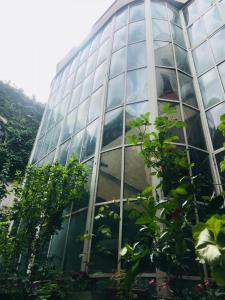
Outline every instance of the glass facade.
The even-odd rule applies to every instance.
[[[133,237],[127,231],[127,219],[126,204],[127,198],[134,200],[147,185],[151,184],[151,178],[139,154],[140,149],[129,144],[126,136],[136,133],[127,125],[130,120],[146,112],[162,114],[162,104],[166,102],[177,108],[176,117],[186,122],[186,127],[175,132],[179,139],[177,143],[193,153],[189,158],[193,162],[204,156],[207,166],[213,160],[219,162],[223,139],[218,130],[219,117],[225,110],[225,28],[225,16],[224,1],[205,1],[196,0],[179,9],[169,1],[148,0],[140,1],[133,0],[112,13],[105,23],[101,24],[70,60],[60,68],[52,82],[50,95],[36,140],[30,162],[39,165],[57,160],[64,166],[71,155],[75,154],[78,159],[90,167],[90,175],[85,197],[79,205],[75,205],[66,211],[66,219],[62,230],[51,239],[48,255],[54,255],[58,257],[57,267],[66,271],[82,271],[110,273],[119,266],[119,249]],[[108,221],[112,231],[109,237],[102,237],[98,229],[102,222],[95,217],[103,204],[120,217]],[[219,182],[219,171],[217,167],[213,170],[214,182]],[[96,238],[83,241],[79,237],[85,233]],[[154,83],[150,78],[156,78]]]

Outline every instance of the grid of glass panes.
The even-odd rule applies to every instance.
[[[221,114],[225,113],[225,30],[225,0],[220,1],[198,0],[193,1],[184,8],[183,12],[190,43],[190,47],[192,54],[195,66],[204,106],[212,141],[213,146],[215,153],[221,153],[224,139],[221,133],[218,129]]]

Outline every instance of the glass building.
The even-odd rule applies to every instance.
[[[121,267],[119,251],[126,242],[132,242],[136,230],[129,219],[126,207],[126,199],[136,197],[152,180],[139,154],[140,148],[128,144],[126,137],[134,131],[127,125],[128,121],[145,112],[150,112],[153,119],[162,112],[161,108],[163,103],[168,102],[177,108],[177,117],[186,122],[187,127],[178,131],[179,140],[178,145],[187,149],[190,161],[196,162],[196,173],[200,170],[210,176],[218,193],[222,188],[223,179],[219,170],[219,163],[223,157],[223,138],[218,129],[220,115],[225,112],[225,0],[162,1],[146,0],[142,1],[128,0],[117,0],[94,25],[92,31],[79,48],[74,48],[57,66],[57,72],[52,82],[50,95],[37,136],[31,158],[33,164],[51,163],[56,159],[64,166],[71,154],[75,153],[79,160],[89,166],[91,171],[85,199],[66,212],[67,216],[62,230],[51,239],[48,254],[58,256],[57,267],[66,271],[88,271],[91,275],[100,272],[107,274]],[[98,229],[101,222],[95,217],[103,203],[107,205],[107,209],[114,212],[116,217],[106,220],[112,231],[109,237],[102,236]],[[83,241],[79,237],[84,233],[90,235],[90,239]]]

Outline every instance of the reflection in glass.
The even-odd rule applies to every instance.
[[[97,34],[92,41],[92,45],[91,46],[89,56],[91,54],[98,49],[99,45],[100,38],[100,34]]]
[[[98,127],[99,123],[97,119],[96,121],[92,123],[86,128],[83,145],[82,156],[81,161],[87,159],[88,157],[93,155],[95,151],[97,137],[98,131]]]
[[[97,60],[98,53],[96,50],[89,58],[87,63],[86,72],[86,76],[93,72],[95,68]]]
[[[218,130],[218,127],[220,123],[220,117],[224,112],[225,114],[225,103],[221,103],[223,104],[220,104],[208,111],[207,110],[207,115],[208,123],[212,140],[214,148],[215,149],[217,149],[222,147],[224,142],[225,142],[225,139],[222,134],[221,131]]]
[[[223,28],[210,39],[213,52],[216,62],[217,63],[218,63],[225,59],[225,46],[224,48],[225,40],[225,28]]]
[[[173,7],[168,5],[169,20],[178,25],[181,26],[181,22],[179,12]]]
[[[174,67],[174,58],[173,53],[172,44],[168,42],[155,41],[154,43],[155,55],[155,64],[158,66],[169,66]]]
[[[152,11],[152,18],[161,19],[167,20],[168,19],[167,14],[167,10],[165,4],[165,3],[163,0],[162,2],[157,0],[153,0],[155,1],[151,1]]]
[[[84,80],[86,71],[86,60],[79,68],[77,72],[76,79],[76,84],[75,84],[76,86]]]
[[[121,163],[122,153],[121,149],[117,149],[102,154],[101,157],[99,173],[98,187],[97,192],[97,202],[103,202],[110,201],[116,199],[120,199],[121,174]]]
[[[169,41],[171,41],[170,30],[168,21],[160,20],[153,19],[152,21],[153,25],[153,36],[154,40]]]
[[[177,44],[185,48],[185,43],[182,29],[174,24],[171,24],[172,28],[173,41]]]
[[[157,90],[158,98],[174,100],[178,100],[179,99],[178,92],[177,81],[176,77],[176,73],[174,70],[170,70],[161,68],[157,68],[156,70],[156,74]]]
[[[145,40],[145,21],[138,21],[140,22],[131,23],[129,26],[129,32],[128,41],[129,43],[133,43]]]
[[[101,64],[107,57],[109,52],[109,48],[110,44],[108,39],[104,44],[100,47],[98,56],[97,65]]]
[[[185,50],[181,48],[176,45],[174,45],[175,47],[175,53],[176,57],[177,67],[185,72],[190,74],[191,73],[190,70],[188,56],[187,50],[186,52]]]
[[[196,3],[197,2],[193,1],[184,9],[184,16],[186,24],[187,25],[191,24],[199,15],[198,9],[197,8]]]
[[[53,133],[53,134],[50,147],[49,146],[49,150],[53,149],[57,146],[60,134],[62,122],[61,122],[54,128]]]
[[[83,102],[83,103],[79,105],[77,113],[77,117],[76,128],[75,127],[77,133],[80,129],[81,129],[86,126],[87,117],[88,113],[89,101],[89,99],[88,99]]]
[[[225,90],[225,62],[218,66],[219,71],[222,81],[224,88]]]
[[[101,106],[102,98],[102,92],[103,92],[102,88],[100,88],[93,94],[92,94],[90,102],[88,118],[88,123],[89,123],[95,119],[100,115]]]
[[[105,62],[103,63],[96,69],[94,79],[93,87],[93,91],[94,91],[100,87],[102,85],[103,85],[105,77],[106,66]]]
[[[149,175],[149,171],[146,167],[143,159],[140,155],[140,147],[126,147],[125,150],[125,160],[124,181],[124,198],[134,198],[144,191],[145,188],[149,185],[150,185]]]
[[[181,97],[183,102],[193,106],[196,107],[198,107],[196,97],[193,83],[193,79],[190,77],[179,72],[179,79],[180,85]]]
[[[221,101],[222,100],[224,100],[224,96],[223,94],[221,85],[219,79],[218,81],[218,76],[216,71],[217,70],[213,69],[212,70],[208,72],[199,78],[199,82],[203,100],[205,108],[207,108]]]
[[[138,21],[144,19],[144,5],[142,4],[138,4],[140,5],[135,5],[130,7],[130,22],[133,22]]]
[[[93,80],[94,75],[93,73],[90,75],[84,80],[83,85],[82,94],[81,101],[85,99],[89,96],[90,96],[91,92],[92,92]]]
[[[212,67],[214,63],[213,62],[211,51],[209,48],[208,42],[205,42],[193,51],[193,57],[197,73],[199,75],[206,71]],[[204,52],[204,56],[203,54]]]
[[[200,148],[205,149],[205,143],[203,131],[201,122],[200,115],[199,111],[197,111],[188,107],[184,106],[183,106],[185,122],[187,123],[186,130],[188,142],[191,145]]]
[[[66,271],[80,271],[81,259],[81,255],[83,251],[83,242],[80,238],[85,232],[86,223],[87,211],[83,211],[81,212],[76,214],[72,216],[69,229],[67,240],[66,254],[65,256],[64,267]]]
[[[82,131],[75,135],[72,139],[70,146],[68,158],[69,157],[72,155],[75,155],[78,159],[79,161],[81,149],[83,140],[84,132],[84,130],[82,130]]]
[[[126,32],[127,27],[123,27],[123,28],[119,30],[116,33],[115,31],[114,38],[113,47],[113,51],[116,51],[125,46],[126,46],[126,34],[127,30]]]
[[[223,21],[217,7],[215,5],[211,10],[204,15],[204,19],[206,28],[208,35],[212,34],[216,29],[222,25]]]
[[[108,109],[109,109],[113,108],[122,104],[124,99],[124,74],[122,74],[114,78],[109,81],[108,89],[107,108]]]
[[[106,24],[102,31],[102,35],[101,37],[100,44],[102,44],[108,37],[109,39],[111,28],[111,22],[108,22],[108,24]]]
[[[143,69],[138,69],[127,73],[127,97],[126,101],[129,102],[133,102],[147,99],[147,77],[146,70],[145,68]]]
[[[196,21],[188,30],[189,39],[192,47],[193,47],[201,43],[206,37],[206,33],[204,27],[204,25],[202,19]]]
[[[76,87],[73,91],[70,104],[69,111],[70,111],[78,105],[80,101],[82,89],[82,84],[80,84],[80,85]]]
[[[211,0],[197,0],[197,5],[199,9],[200,12],[203,13],[211,6],[213,1]]]
[[[131,69],[138,68],[146,66],[146,46],[145,42],[140,42],[142,43],[133,44],[128,46],[128,69]]]
[[[122,107],[117,109],[110,112],[106,113],[105,117],[105,121],[103,137],[103,149],[106,149],[121,145],[122,141],[123,120],[123,111]]]
[[[125,67],[125,58],[126,50],[127,49],[123,48],[113,54],[111,60],[110,73],[110,77],[116,77],[114,76],[118,75],[124,71]]]
[[[127,20],[128,10],[126,9],[122,11],[117,15],[115,25],[115,30],[116,30],[126,25],[127,24]]]
[[[60,146],[59,152],[57,158],[57,160],[61,165],[65,166],[66,165],[68,153],[71,139],[69,139],[69,140]]]

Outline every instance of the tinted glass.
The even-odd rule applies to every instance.
[[[80,154],[80,153],[82,145],[83,138],[84,134],[84,130],[80,132],[73,137],[70,145],[69,153],[68,157],[70,157],[71,155],[75,155],[79,160]]]
[[[140,69],[132,71],[131,71],[127,73],[127,102],[133,102],[147,99],[147,82],[146,77],[147,79],[146,69]]]
[[[94,71],[96,65],[98,54],[97,50],[96,52],[93,53],[89,58],[87,64],[86,71],[86,75],[88,75],[92,72]]]
[[[191,24],[198,16],[199,14],[195,1],[193,1],[184,9],[184,13],[185,21],[187,25]]]
[[[183,32],[181,28],[173,24],[170,25],[172,25],[172,29],[173,41],[179,45],[185,48],[185,44],[184,39]]]
[[[125,68],[125,59],[126,49],[124,48],[114,53],[112,56],[110,70],[110,76],[113,77],[123,72]]]
[[[81,100],[81,101],[85,99],[89,96],[90,96],[90,95],[92,91],[93,81],[94,75],[93,73],[87,77],[83,83],[82,95]]]
[[[179,72],[179,80],[180,84],[181,96],[183,102],[193,106],[198,107],[193,83],[193,79],[190,77],[183,74]]]
[[[193,57],[196,69],[198,75],[201,74],[209,69],[213,66],[213,61],[210,49],[209,48],[208,42],[205,42],[193,51]],[[205,53],[204,54],[204,55],[201,54]]]
[[[186,51],[183,49],[175,45],[175,53],[176,57],[177,67],[185,72],[190,74],[191,73],[190,70],[189,64],[188,55],[187,51]]]
[[[170,70],[161,68],[157,68],[156,70],[156,74],[157,90],[158,98],[168,99],[172,100],[176,100],[179,99],[178,92],[177,81],[176,77],[176,73],[174,70]]]
[[[61,145],[60,148],[57,159],[60,164],[64,166],[65,164],[66,166],[67,157],[70,144],[70,140],[68,140],[68,141]]]
[[[110,109],[117,106],[122,104],[124,99],[124,83],[125,85],[124,78],[124,74],[122,74],[114,78],[109,81],[108,89],[107,108],[108,109]]]
[[[140,42],[142,43],[139,43],[131,45],[128,46],[128,69],[138,68],[142,67],[146,65],[146,46],[145,42]]]
[[[81,160],[87,159],[88,157],[93,155],[95,151],[97,137],[98,131],[98,127],[99,123],[97,119],[96,121],[89,125],[86,129],[84,139],[82,154],[82,156]]]
[[[155,64],[159,66],[169,66],[174,67],[174,58],[173,53],[172,44],[168,42],[155,41],[154,43],[155,55]]]
[[[93,91],[94,91],[100,87],[102,85],[103,85],[105,77],[105,71],[106,67],[105,62],[101,64],[96,70],[94,78]]]
[[[73,134],[74,130],[75,123],[77,114],[77,109],[75,109],[67,116],[63,125],[62,136],[61,141],[63,141],[65,140]]]
[[[128,39],[129,43],[133,43],[145,40],[145,22],[143,21],[138,21],[140,22],[131,23],[129,26],[129,34]]]
[[[217,33],[210,39],[213,52],[215,59],[217,63],[220,62],[225,59],[225,46],[224,48],[225,40],[225,28],[223,29],[222,29]]]
[[[82,84],[78,86],[73,90],[73,91],[71,100],[69,110],[70,111],[79,104],[81,96],[82,90]]]

